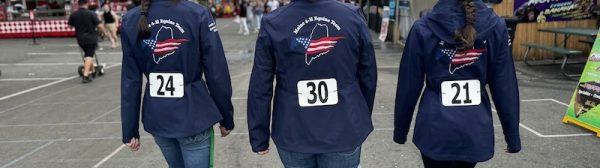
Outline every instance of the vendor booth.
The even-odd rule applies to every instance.
[[[0,0],[0,28],[0,38],[29,38],[34,36],[37,37],[71,37],[75,35],[75,30],[69,26],[67,21],[70,14],[78,9],[77,0]],[[90,7],[100,10],[99,4],[109,3],[113,11],[120,15],[126,12],[126,0],[109,1],[101,0],[90,0]]]

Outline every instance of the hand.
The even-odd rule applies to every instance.
[[[224,137],[228,136],[231,132],[231,130],[226,130],[228,129],[222,126],[219,126],[221,133],[221,137]]]
[[[129,143],[126,144],[126,145],[130,150],[134,152],[139,150],[141,143],[140,145],[140,140],[137,138],[132,138]]]
[[[263,151],[259,151],[258,154],[261,155],[265,155],[269,153],[269,149],[267,149]]]

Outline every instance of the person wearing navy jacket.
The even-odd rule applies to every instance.
[[[216,25],[210,13],[206,8],[191,2],[174,0],[143,0],[141,7],[137,7],[128,12],[124,17],[121,32],[123,56],[121,87],[121,114],[123,134],[123,142],[133,151],[139,150],[140,141],[139,128],[140,111],[145,130],[154,136],[155,141],[161,150],[170,167],[209,167],[212,128],[215,123],[220,122],[221,136],[227,136],[234,127],[231,83],[226,59]],[[144,75],[147,81],[144,91],[142,79]]]
[[[406,142],[415,106],[420,96],[420,102],[414,132],[413,142],[421,152],[425,167],[475,167],[476,163],[492,159],[494,152],[494,131],[492,115],[493,110],[486,89],[487,85],[498,114],[508,148],[505,152],[516,153],[521,150],[519,130],[519,91],[512,57],[511,44],[505,22],[499,17],[480,0],[440,0],[429,14],[414,24],[406,43],[400,65],[396,98],[394,141],[402,145]]]
[[[356,7],[333,0],[296,0],[272,12],[263,18],[257,42],[253,68],[248,93],[248,121],[250,140],[253,151],[263,155],[269,152],[269,138],[272,137],[277,147],[281,160],[286,167],[357,167],[360,162],[361,145],[373,129],[371,117],[377,80],[377,71],[374,51],[369,32],[362,12]],[[273,80],[276,79],[276,85],[273,91]]]

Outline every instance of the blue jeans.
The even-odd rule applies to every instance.
[[[361,148],[360,146],[352,150],[343,152],[335,153],[311,154],[300,153],[287,151],[278,147],[278,152],[281,160],[286,168],[355,168],[359,167],[360,163]]]
[[[210,129],[198,134],[190,137],[180,138],[165,138],[157,136],[154,136],[154,140],[159,147],[163,154],[170,168],[208,168],[210,163],[210,134],[211,132]]]
[[[263,15],[262,13],[255,13],[255,27],[256,25],[255,30],[257,31],[259,30],[261,26],[261,22]]]

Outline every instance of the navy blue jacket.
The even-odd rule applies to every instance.
[[[377,72],[374,51],[364,17],[358,8],[332,0],[321,0],[314,2],[307,0],[297,0],[263,17],[261,30],[258,36],[255,56],[248,96],[248,120],[250,139],[253,151],[257,152],[269,148],[269,137],[272,137],[278,148],[296,152],[309,153],[325,153],[351,150],[362,144],[373,129],[371,118],[377,80]],[[298,86],[299,81],[334,78],[337,82],[337,90],[328,92],[329,97],[337,93],[339,101],[334,105],[300,107]],[[275,94],[273,99],[273,79],[276,78]],[[271,122],[271,106],[273,108],[272,123]]]
[[[177,3],[167,0],[152,0],[148,15],[148,21],[151,31],[151,36],[147,39],[138,39],[137,23],[140,16],[140,7],[135,8],[124,16],[121,32],[123,55],[121,94],[121,111],[123,135],[123,142],[127,143],[132,137],[139,137],[139,131],[140,103],[142,102],[142,120],[145,130],[153,135],[170,138],[178,138],[191,136],[200,133],[220,121],[220,125],[230,129],[234,129],[233,114],[233,107],[231,101],[232,90],[228,68],[221,42],[213,19],[209,11],[205,8],[191,2],[183,1]],[[184,95],[180,98],[160,98],[151,96],[148,83],[146,85],[142,101],[142,78],[144,74],[147,80],[150,73],[182,73],[184,80]]]
[[[400,65],[396,99],[394,141],[403,145],[406,140],[416,103],[421,95],[415,127],[413,141],[423,154],[436,160],[457,160],[473,162],[479,162],[491,159],[494,153],[494,132],[491,105],[486,89],[488,85],[500,119],[508,148],[512,152],[518,152],[521,148],[519,133],[519,94],[512,54],[512,48],[505,22],[491,11],[480,0],[476,0],[477,13],[476,26],[477,34],[474,48],[469,50],[457,51],[457,43],[454,39],[454,32],[465,25],[464,9],[458,0],[442,0],[435,6],[430,14],[415,23],[408,37]],[[442,92],[452,92],[459,88],[468,87],[462,85],[442,90],[442,81],[473,80],[479,81],[481,87],[470,90],[480,90],[480,104],[467,106],[445,106],[442,102]],[[453,100],[462,101],[477,99],[460,96],[450,95]],[[423,92],[423,83],[426,87]]]

